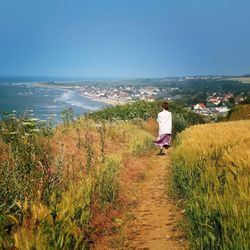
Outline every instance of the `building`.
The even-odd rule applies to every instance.
[[[206,108],[205,104],[203,103],[199,103],[197,104],[192,106],[192,109],[195,110],[205,110]]]

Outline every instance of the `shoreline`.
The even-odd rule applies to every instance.
[[[33,86],[40,87],[54,88],[67,89],[75,89],[75,87],[73,86],[69,86],[57,85],[53,84],[55,85],[51,85],[48,83],[42,83],[36,82],[38,83],[33,83]]]
[[[85,95],[80,93],[81,96],[89,99],[96,102],[100,102],[105,103],[111,105],[123,105],[127,103],[128,103],[128,102],[121,100],[106,98],[93,96]]]
[[[69,86],[57,85],[53,84],[51,85],[48,83],[33,83],[33,86],[40,87],[56,88],[65,89],[73,89],[79,93],[80,95],[81,96],[90,99],[91,101],[104,103],[110,105],[123,105],[127,103],[129,103],[129,101],[115,99],[109,98],[100,97],[83,94],[82,92],[75,88],[75,86]]]

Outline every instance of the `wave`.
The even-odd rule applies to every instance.
[[[13,86],[23,86],[32,85],[32,83],[30,82],[17,82],[13,83],[8,83],[11,84]]]
[[[97,106],[93,104],[93,105],[86,103],[86,101],[88,102],[90,101],[86,99],[86,100],[74,91],[70,90],[65,91],[62,95],[58,97],[53,101],[58,102],[66,103],[72,106],[74,106],[87,110],[98,110],[100,107]]]

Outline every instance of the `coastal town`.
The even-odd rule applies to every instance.
[[[37,83],[36,86],[57,88],[74,90],[81,96],[100,103],[104,103],[108,105],[124,104],[140,100],[151,102],[158,99],[162,99],[179,103],[187,109],[191,110],[196,113],[209,117],[213,120],[217,120],[221,117],[225,116],[235,105],[244,101],[250,94],[250,84],[248,84],[250,77],[243,77],[209,76],[187,76],[185,77],[148,78],[134,79],[92,80],[82,80],[70,82],[65,81]]]
[[[146,85],[146,86],[137,85],[133,85],[105,86],[98,86],[84,85],[80,84],[75,86],[76,90],[80,91],[81,95],[100,101],[106,102],[108,104],[120,104],[132,102],[138,100],[143,100],[151,102],[157,99],[163,99],[171,101],[182,101],[182,96],[179,87],[162,87]],[[202,102],[193,103],[186,107],[196,113],[202,114],[206,116],[210,116],[215,118],[219,116],[225,116],[232,107],[242,101],[247,97],[243,95],[235,95],[235,93],[225,92],[215,92],[210,95],[206,96],[205,100]]]

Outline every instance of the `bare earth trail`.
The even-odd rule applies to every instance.
[[[167,196],[166,188],[166,184],[169,180],[170,176],[170,164],[168,156],[153,156],[146,170],[146,179],[142,184],[139,193],[138,202],[138,206],[134,209],[133,214],[135,215],[136,219],[130,227],[131,228],[130,235],[134,235],[130,238],[130,242],[134,249],[166,250],[187,249],[187,243],[184,235],[180,228],[175,224],[178,224],[181,218],[181,214],[175,203]]]
[[[134,219],[126,223],[125,224],[123,230],[126,240],[126,245],[123,244],[114,246],[107,244],[105,244],[114,240],[114,236],[109,237],[95,246],[94,249],[115,249],[148,250],[179,250],[188,249],[188,244],[185,235],[179,226],[178,226],[182,217],[181,209],[177,207],[177,204],[167,196],[167,185],[170,181],[170,176],[171,172],[170,165],[170,161],[168,156],[157,156],[154,154],[145,157],[143,162],[145,163],[143,173],[145,177],[140,183],[131,183],[136,192],[136,205],[128,212],[132,214]]]

